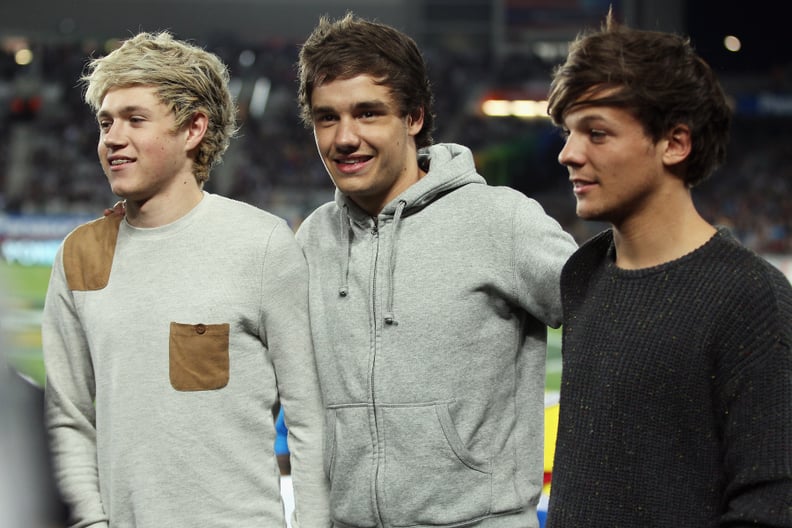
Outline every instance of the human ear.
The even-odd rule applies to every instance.
[[[421,131],[423,127],[424,117],[424,109],[425,108],[421,107],[411,113],[407,115],[407,125],[410,135],[417,135]]]
[[[665,165],[670,166],[678,165],[687,159],[692,149],[692,145],[691,134],[689,126],[684,124],[677,124],[668,132],[665,138],[665,148],[663,152],[663,161]]]
[[[208,128],[208,117],[204,112],[198,111],[192,117],[186,126],[186,146],[187,150],[191,150],[197,147],[201,142]]]

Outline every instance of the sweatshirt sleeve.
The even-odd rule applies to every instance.
[[[716,409],[721,418],[724,451],[725,503],[727,507],[719,522],[725,527],[747,522],[753,526],[792,526],[792,287],[779,271],[765,278],[759,273],[743,272],[747,280],[737,281],[730,285],[735,302],[730,305],[722,324],[712,330],[718,359],[714,378]]]
[[[540,204],[534,200],[522,196],[516,202],[513,212],[512,233],[513,240],[514,270],[518,298],[528,313],[549,326],[556,328],[561,325],[562,313],[560,290],[560,279],[562,268],[577,246],[571,235],[563,230],[557,221],[545,213]]]
[[[318,528],[330,526],[328,500],[328,484],[323,467],[323,407],[313,351],[308,312],[308,271],[306,262],[293,234],[285,224],[280,224],[272,233],[265,260],[263,291],[266,305],[263,314],[263,326],[276,374],[280,399],[287,427],[295,501],[295,509],[292,524],[293,528]]]
[[[47,378],[45,390],[47,426],[51,445],[56,483],[70,508],[74,528],[108,528],[108,518],[104,511],[100,495],[97,458],[95,412],[94,406],[95,383],[91,356],[72,293],[68,288],[63,266],[62,247],[56,257],[45,301],[42,324],[42,338]]]

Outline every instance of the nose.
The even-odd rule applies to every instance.
[[[358,148],[360,144],[359,125],[353,118],[343,118],[339,120],[334,139],[335,145],[338,150],[344,152],[349,151],[353,151]]]
[[[582,152],[578,144],[573,135],[569,135],[566,139],[564,145],[558,155],[558,162],[562,165],[568,167],[578,167],[583,164],[582,157]]]
[[[124,144],[122,132],[120,126],[115,124],[110,124],[102,131],[100,141],[106,148],[116,148]]]

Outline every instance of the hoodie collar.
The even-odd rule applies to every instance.
[[[407,216],[429,204],[447,192],[470,183],[486,184],[486,180],[476,172],[472,153],[466,146],[450,143],[443,143],[420,149],[417,162],[427,174],[383,207],[377,218],[390,218],[394,216],[400,202],[404,202],[402,215]],[[335,202],[342,211],[345,206],[354,222],[366,225],[372,217],[358,206],[348,197],[336,189],[335,194]]]

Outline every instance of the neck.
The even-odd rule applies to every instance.
[[[126,214],[127,222],[134,227],[149,228],[159,227],[173,222],[184,216],[198,204],[203,197],[203,190],[197,185],[188,191],[182,191],[176,196],[169,196],[162,193],[149,198],[140,200],[126,199]]]
[[[414,167],[408,165],[407,174],[399,178],[398,182],[392,187],[386,195],[382,196],[348,196],[353,202],[366,212],[373,217],[377,217],[390,202],[400,195],[407,189],[416,183],[427,174],[416,165]]]
[[[685,196],[677,199],[665,200],[657,212],[651,214],[644,212],[617,224],[613,224],[614,242],[616,253],[616,266],[625,269],[641,269],[660,265],[677,259],[701,247],[715,234],[716,229],[699,215],[693,204],[689,189],[684,189]]]

